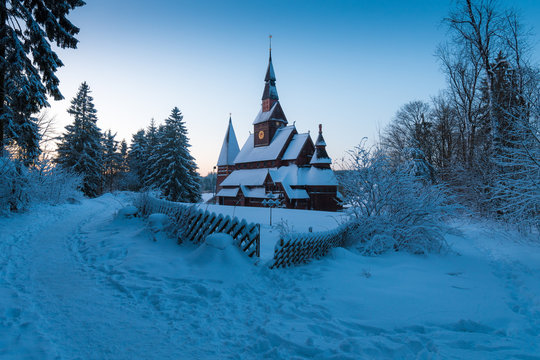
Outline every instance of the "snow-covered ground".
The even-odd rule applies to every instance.
[[[206,204],[198,205],[201,209],[216,213],[240,218],[252,223],[257,223],[261,224],[261,247],[260,256],[263,263],[273,258],[275,245],[279,238],[281,228],[291,232],[307,232],[311,229],[313,231],[325,231],[335,228],[345,220],[345,215],[340,212],[330,212],[301,210],[276,208],[230,206],[225,206]],[[270,227],[270,220],[272,224]]]
[[[540,359],[540,246],[489,224],[459,222],[454,225],[462,232],[447,237],[456,253],[424,257],[395,253],[377,257],[363,257],[344,249],[337,249],[327,258],[294,268],[270,270],[261,261],[258,266],[219,239],[198,248],[188,245],[179,246],[160,230],[162,218],[153,218],[151,227],[142,219],[117,216],[117,212],[131,202],[129,194],[107,195],[75,205],[35,207],[27,213],[0,219],[0,358],[4,359],[141,359],[355,359],[364,358]],[[303,232],[305,224],[322,227],[320,219],[309,219],[309,215],[289,216],[282,210],[292,226]]]

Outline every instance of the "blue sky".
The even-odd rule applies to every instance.
[[[184,115],[192,145],[192,152],[204,176],[216,162],[230,114],[241,147],[252,129],[252,122],[259,109],[268,57],[268,34],[273,36],[273,58],[280,100],[290,123],[295,121],[299,132],[317,132],[317,124],[322,123],[330,156],[337,160],[365,137],[375,139],[378,130],[384,128],[401,105],[412,100],[428,100],[444,88],[445,82],[434,54],[437,45],[444,40],[447,33],[441,21],[453,4],[453,0],[305,1],[194,1],[156,0],[152,2],[131,0],[87,0],[87,5],[73,12],[70,19],[81,28],[79,49],[58,51],[65,65],[58,73],[66,100],[53,103],[49,114],[55,116],[59,130],[72,121],[65,111],[81,82],[87,81],[92,89],[101,128],[118,132],[117,138],[129,140],[134,132],[147,126],[152,117],[160,124],[177,105]],[[540,31],[540,0],[503,1],[521,10],[525,23]],[[537,41],[534,51],[539,54]]]

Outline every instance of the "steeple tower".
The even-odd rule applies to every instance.
[[[315,150],[312,158],[310,164],[316,167],[321,168],[330,168],[331,160],[326,150],[326,143],[322,134],[322,124],[319,124],[319,132],[318,137],[315,144]]]
[[[272,60],[271,49],[270,47],[269,58],[269,62],[265,78],[265,86],[262,97],[262,111],[265,112],[269,111],[271,108],[279,99],[275,83],[276,81],[275,73],[273,67]]]
[[[276,78],[272,61],[271,44],[270,42],[269,57],[269,61],[265,77],[265,85],[262,97],[262,103],[261,110],[253,122],[254,128],[254,135],[253,139],[255,147],[264,146],[268,146],[271,142],[278,129],[288,124],[287,120],[279,102],[279,99],[276,87]]]

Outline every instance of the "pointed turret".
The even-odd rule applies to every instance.
[[[217,165],[219,166],[228,165],[234,165],[234,160],[240,150],[237,141],[232,123],[232,119],[230,116],[228,126],[219,157]]]
[[[315,146],[315,150],[312,158],[310,164],[320,168],[330,168],[331,160],[326,150],[326,143],[322,134],[322,124],[319,124],[319,132]]]
[[[219,191],[221,182],[234,170],[234,161],[236,157],[240,151],[237,141],[232,123],[232,119],[230,115],[228,126],[219,157],[217,165],[218,169],[217,178],[217,191]]]

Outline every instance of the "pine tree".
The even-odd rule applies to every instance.
[[[64,99],[58,87],[59,81],[54,72],[63,64],[49,43],[54,41],[59,48],[76,48],[78,41],[74,36],[80,31],[66,17],[70,11],[85,4],[83,0],[36,0],[32,1],[12,0],[5,0],[0,3],[0,157],[6,144],[12,144],[16,146],[20,155],[29,161],[35,159],[39,154],[39,133],[36,118],[32,116],[48,105],[47,94],[56,100]]]
[[[73,124],[66,126],[66,132],[61,136],[61,140],[58,146],[56,162],[61,166],[77,174],[82,175],[83,179],[82,190],[84,194],[90,197],[95,197],[101,192],[103,177],[103,157],[102,134],[96,124],[97,120],[96,111],[90,91],[89,87],[84,81],[79,88],[77,95],[72,99],[70,107],[67,112],[75,118]]]
[[[155,179],[151,178],[153,163],[149,160],[154,157],[158,146],[159,141],[158,136],[158,128],[156,127],[154,118],[152,118],[150,124],[145,133],[146,143],[145,151],[143,156],[144,160],[143,164],[145,171],[144,170],[143,182],[144,186],[150,188],[155,186]]]
[[[125,139],[121,139],[123,140],[120,143],[120,156],[121,160],[119,168],[119,172],[123,173],[127,172],[129,168],[128,161],[128,147]]]
[[[172,201],[191,202],[197,202],[200,198],[200,192],[199,177],[196,171],[197,167],[194,160],[189,151],[189,140],[187,136],[187,130],[183,121],[183,117],[179,109],[176,106],[172,111],[170,116],[165,120],[165,124],[159,133],[159,143],[154,156],[149,160],[154,164],[150,178],[154,180],[154,184],[158,187],[166,198]]]
[[[128,162],[130,177],[129,175],[130,183],[130,187],[136,190],[141,189],[144,185],[144,181],[146,170],[146,162],[147,144],[147,140],[145,135],[145,131],[141,129],[136,133],[132,137],[130,148],[128,154]]]
[[[118,151],[118,143],[115,139],[116,134],[112,134],[111,130],[109,130],[103,134],[103,145],[104,151],[103,156],[103,160],[104,180],[105,186],[108,191],[112,191],[115,186],[116,179],[119,174],[122,161],[121,155]]]

